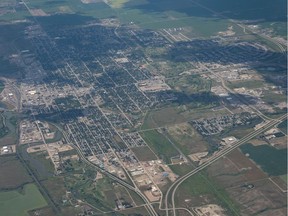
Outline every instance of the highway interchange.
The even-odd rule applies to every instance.
[[[178,208],[175,205],[175,195],[180,185],[186,180],[190,177],[198,173],[202,170],[214,163],[218,160],[224,157],[232,151],[256,137],[262,133],[276,126],[280,123],[287,119],[287,114],[284,115],[277,119],[273,119],[269,118],[256,109],[252,106],[248,106],[252,109],[261,117],[266,120],[266,124],[260,128],[247,135],[229,147],[222,150],[216,155],[212,157],[206,162],[192,170],[183,176],[179,178],[170,186],[165,195],[165,197],[161,196],[160,206],[160,210],[165,210],[167,216],[171,215],[176,216]],[[94,167],[98,171],[127,188],[133,191],[139,195],[145,203],[145,207],[150,215],[157,216],[158,214],[152,204],[133,182],[133,185],[130,184],[96,165],[87,159],[79,147],[79,145],[74,145],[74,146],[82,160],[88,164]],[[259,35],[265,39],[274,42],[279,48],[283,53],[286,49],[283,46],[276,41],[276,42],[267,36]],[[97,107],[100,111],[104,117],[110,124],[113,129],[118,133],[110,121],[102,111],[96,102]],[[221,78],[222,85],[225,89],[232,93],[234,92],[227,87]],[[57,129],[61,130],[66,140],[69,141],[69,139],[65,131],[59,128]],[[238,24],[240,27],[245,28],[251,31],[253,31],[242,24]],[[72,69],[68,63],[67,65],[70,71],[74,73],[73,69]],[[163,198],[164,200],[164,208],[161,207]],[[24,1],[23,2],[29,11],[31,10],[29,8]],[[192,214],[188,209],[183,209]],[[82,80],[78,80],[81,85],[83,85],[81,81]],[[230,19],[231,23],[236,21]],[[218,14],[214,10],[213,13]],[[79,78],[74,74],[77,79]],[[68,142],[72,144],[74,142]],[[209,71],[212,73],[214,71]],[[129,176],[127,172],[125,173]],[[202,6],[206,9],[206,7]]]
[[[161,207],[163,196],[161,200],[159,210],[166,210],[166,216],[169,216],[171,211],[173,216],[177,216],[176,210],[179,208],[175,207],[175,195],[177,190],[182,183],[190,177],[198,173],[202,170],[229,154],[232,151],[256,137],[268,130],[276,126],[287,119],[287,114],[280,116],[279,118],[267,121],[266,124],[254,131],[244,137],[236,142],[231,146],[224,149],[217,154],[212,157],[206,162],[192,170],[175,181],[168,189],[165,195],[164,200],[164,204],[165,208]],[[137,193],[142,199],[145,203],[145,207],[151,216],[156,216],[158,215],[153,206],[138,188],[135,184],[132,185],[103,169],[93,163],[86,158],[81,151],[78,146],[74,146],[82,160],[86,163],[94,167],[98,171],[120,184],[128,189],[133,191]],[[69,141],[69,139],[66,134],[62,129],[58,127],[58,128],[63,134],[65,138]],[[194,214],[188,209],[181,208],[180,209],[187,211],[192,215]],[[169,203],[171,203],[172,207],[169,206]]]

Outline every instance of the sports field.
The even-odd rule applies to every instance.
[[[47,205],[47,203],[41,194],[36,186],[37,185],[31,184],[26,184],[23,189],[4,192],[0,192],[0,213],[1,215],[10,216],[29,216],[28,211],[33,209],[40,208],[41,208]]]

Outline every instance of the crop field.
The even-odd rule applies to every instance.
[[[285,175],[281,175],[280,178],[287,183],[287,174]]]
[[[192,166],[187,164],[174,164],[169,166],[174,173],[180,176],[184,175],[195,168],[195,167]]]
[[[41,8],[45,13],[50,14],[71,14],[69,15],[76,14],[82,14],[82,16],[88,18],[88,17],[101,18],[107,18],[113,16],[115,16],[115,12],[107,5],[104,2],[100,1],[95,3],[87,4],[82,3],[81,0],[69,0],[57,1],[51,0],[41,1],[33,0],[29,0],[29,6],[32,8]]]
[[[244,186],[232,187],[227,189],[231,197],[238,203],[242,206],[241,211],[242,215],[256,215],[260,213],[264,215],[273,215],[286,216],[286,208],[287,198],[286,194],[279,190],[279,188],[268,179],[260,179],[257,181],[251,182],[254,187],[253,189],[248,189]],[[242,183],[245,185],[245,182]]]
[[[193,31],[193,35],[204,37],[208,37],[212,35],[216,35],[220,31],[225,31],[228,26],[233,26],[236,33],[240,32],[242,35],[242,30],[238,30],[238,27],[226,19],[222,19],[216,18],[210,11],[198,6],[191,1],[187,0],[182,0],[176,2],[172,0],[165,1],[161,0],[156,1],[146,0],[148,1],[138,0],[134,1],[120,0],[111,0],[110,3],[111,8],[113,8],[117,15],[123,23],[134,23],[138,25],[143,28],[152,29],[174,28],[183,27],[191,27]]]
[[[286,134],[287,134],[287,120],[283,121],[280,125],[279,123],[279,126],[278,126],[281,131]]]
[[[174,148],[170,142],[161,134],[155,130],[151,130],[147,131],[141,132],[141,135],[143,138],[151,148],[158,156],[158,157],[162,159],[167,163],[171,163],[170,159],[171,157],[179,155],[178,151]]]
[[[24,9],[25,10],[21,9],[16,9],[17,12],[9,13],[2,15],[1,14],[0,21],[1,21],[5,22],[10,21],[22,20],[26,18],[26,17],[30,15],[28,11]]]
[[[24,31],[27,26],[27,23],[15,23],[13,24],[0,25],[0,40],[1,46],[0,55],[1,69],[1,73],[0,74],[4,76],[9,76],[11,77],[18,69],[14,64],[10,64],[7,58],[3,58],[3,56],[8,56],[16,52],[16,46],[19,50],[32,49],[32,46],[30,42],[25,39],[25,33]],[[18,13],[17,13],[13,15],[16,17]],[[1,19],[4,15],[0,17],[0,21]]]
[[[244,175],[246,180],[250,181],[254,181],[259,179],[266,178],[267,176],[267,174],[265,173],[246,156],[238,149],[233,151],[227,156],[227,157],[230,162],[231,163],[240,171],[241,175]]]
[[[32,180],[25,169],[21,163],[14,154],[13,156],[4,156],[0,157],[0,171],[1,175],[0,182],[0,189],[3,189],[16,188],[24,184],[32,181]]]
[[[274,2],[267,1],[263,4],[263,0],[256,0],[252,2],[248,0],[244,0],[240,2],[236,2],[227,0],[221,0],[216,2],[212,0],[196,0],[201,4],[210,8],[211,9],[231,18],[235,19],[244,20],[263,20],[267,21],[274,20],[279,20],[277,21],[284,20],[287,12],[285,7],[281,7],[284,1],[285,0],[278,0]],[[246,6],[249,5],[249,7]]]
[[[175,195],[175,198],[179,206],[195,206],[204,205],[210,203],[216,203],[220,205],[226,209],[230,215],[235,215],[239,214],[239,209],[236,203],[231,199],[229,195],[225,190],[218,186],[216,182],[215,182],[204,173],[202,172],[191,177],[182,183],[179,188]]]
[[[268,215],[283,215],[282,213],[277,214],[276,212],[280,211],[281,213],[281,208],[285,202],[286,198],[285,193],[279,191],[279,188],[271,181],[269,179],[266,173],[264,173],[261,169],[239,150],[235,150],[228,155],[228,156],[221,159],[216,162],[210,166],[207,170],[208,176],[213,179],[218,184],[226,188],[226,191],[233,200],[241,206],[241,214],[250,215],[256,214],[258,212],[266,212],[271,206],[275,206],[275,210],[273,207],[273,213],[267,214]],[[251,189],[247,188],[247,184],[252,184],[253,188]],[[273,176],[273,178],[276,183],[276,179]]]
[[[146,117],[141,129],[145,129],[161,127],[171,124],[175,124],[180,123],[185,121],[185,118],[178,113],[180,112],[176,109],[178,108],[170,107],[168,108],[164,108],[160,110],[153,111],[149,113],[147,113]]]
[[[31,170],[38,179],[39,180],[44,180],[54,175],[54,166],[50,159],[46,157],[48,156],[48,153],[46,151],[42,151],[29,154],[26,150],[28,147],[28,145],[21,145],[20,147],[19,145],[18,151],[21,155],[23,159],[24,159]]]
[[[0,79],[0,94],[2,92],[5,86],[5,85]]]
[[[169,135],[178,145],[181,150],[183,150],[184,153],[188,155],[189,154],[206,151],[207,149],[207,144],[201,135],[188,123],[181,123],[183,124],[178,124],[171,126],[167,127],[167,131]]]
[[[149,147],[145,146],[143,147],[139,147],[131,148],[131,150],[132,150],[139,161],[146,161],[157,160],[157,155],[155,155],[155,154]]]
[[[29,184],[25,185],[23,189],[4,192],[0,192],[0,211],[2,215],[9,216],[29,216],[28,211],[33,209],[40,208],[41,208],[47,205],[47,203],[41,194],[35,184]]]
[[[262,168],[264,172],[268,173],[270,175],[275,176],[287,174],[287,149],[277,149],[268,145],[266,145],[254,146],[250,144],[247,144],[240,147],[241,151],[245,154],[249,154],[249,158],[250,158],[258,164]]]

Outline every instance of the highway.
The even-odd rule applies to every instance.
[[[90,161],[86,158],[85,157],[78,146],[72,144],[72,142],[69,142],[77,151],[79,155],[82,160],[83,161],[92,166],[98,171],[117,182],[123,186],[133,191],[139,195],[145,203],[147,205],[145,206],[150,216],[158,216],[157,212],[155,210],[152,205],[146,197],[146,196],[142,194],[142,192],[138,189],[136,185],[134,187],[123,180],[103,169],[98,166]],[[117,134],[121,137],[110,121],[95,101],[95,104],[100,111],[106,119]],[[66,135],[65,131],[55,125],[62,133],[67,141],[68,143],[69,139]],[[25,1],[23,0],[22,2],[31,15],[33,16],[30,9]],[[67,66],[74,75],[74,71],[67,61]],[[41,26],[38,22],[36,18],[34,16],[34,21]],[[75,75],[80,83],[83,85],[81,81],[81,80],[78,79],[77,75]],[[91,99],[94,101],[92,96],[90,94]],[[77,97],[77,94],[74,95]],[[123,141],[125,144],[124,140]]]
[[[66,134],[61,128],[54,124],[53,125],[59,129],[69,144],[73,145],[73,146],[77,151],[82,161],[92,166],[98,171],[120,184],[128,189],[132,190],[133,191],[139,195],[145,203],[145,206],[150,216],[158,216],[157,212],[155,210],[152,205],[146,197],[147,196],[143,195],[141,191],[135,186],[135,187],[129,184],[123,180],[105,170],[101,168],[87,159],[83,154],[81,150],[80,150],[78,146],[72,144],[72,142],[69,142],[69,139]]]
[[[287,48],[287,44],[285,44],[285,45],[281,43],[276,39],[272,38],[269,36],[262,33],[257,32],[246,25],[242,22],[237,21],[221,14],[220,13],[213,10],[205,6],[194,0],[189,0],[192,2],[196,5],[200,7],[209,11],[214,14],[220,18],[222,18],[226,19],[242,28],[244,31],[244,29],[247,30],[247,29],[252,33],[256,35],[257,35],[265,40],[269,41],[274,44],[279,48],[281,53],[286,56]]]
[[[178,179],[169,187],[165,196],[165,201],[166,215],[169,216],[169,208],[168,203],[169,195],[171,194],[171,200],[172,206],[173,216],[176,216],[175,199],[175,194],[178,188],[185,180],[201,171],[218,160],[222,158],[243,144],[247,143],[250,140],[264,132],[269,129],[272,128],[283,121],[287,119],[287,114],[286,114],[276,119],[272,120],[266,123],[265,125],[258,129],[252,132],[233,144],[233,145],[219,152],[219,154],[212,157],[206,162],[196,168]]]

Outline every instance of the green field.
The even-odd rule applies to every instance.
[[[167,107],[169,108],[165,108],[157,110],[147,113],[147,115],[145,117],[144,122],[141,128],[142,129],[148,129],[153,128],[160,127],[172,124],[180,123],[185,121],[185,118],[179,114],[179,109],[178,111],[176,107]]]
[[[243,87],[249,89],[261,88],[262,87],[265,85],[264,81],[258,80],[245,80],[245,81],[229,82],[228,85],[229,88],[241,88]]]
[[[249,157],[259,165],[260,165],[264,172],[268,173],[270,175],[275,176],[287,174],[287,149],[277,149],[268,145],[254,146],[250,144],[247,144],[240,147],[241,151],[245,154],[249,153]]]
[[[188,155],[192,153],[201,152],[206,151],[208,146],[204,138],[188,123],[184,123],[182,124],[178,124],[171,126],[167,128],[167,135],[181,150],[185,155]]]
[[[282,175],[279,177],[287,183],[287,178],[288,178],[287,174],[286,175]]]
[[[287,13],[287,9],[286,5],[285,0],[277,0],[273,1],[263,0],[256,0],[252,1],[246,0],[239,1],[221,0],[216,1],[210,0],[197,0],[201,5],[208,7],[214,11],[218,12],[225,16],[235,19],[242,20],[258,20],[263,22],[263,20],[268,21],[284,21]]]
[[[287,118],[285,121],[278,125],[278,127],[283,133],[287,134]]]
[[[41,194],[35,184],[26,184],[22,190],[16,190],[4,192],[0,192],[0,209],[1,215],[10,216],[29,216],[28,211],[33,209],[40,208],[41,208],[47,205],[47,203]]]
[[[211,179],[205,174],[202,172],[190,177],[180,185],[175,197],[179,205],[183,204],[184,199],[190,197],[194,197],[195,201],[200,203],[193,203],[193,205],[198,205],[200,204],[203,197],[208,197],[203,199],[204,200],[208,198],[213,204],[215,202],[219,204],[227,210],[227,215],[239,215],[239,209],[237,205],[233,202],[229,195],[224,189],[220,187]],[[207,202],[207,199],[206,201],[203,202]]]
[[[186,164],[174,164],[169,166],[174,173],[180,176],[182,176],[186,174],[190,171],[194,169],[194,167],[190,165]]]
[[[30,177],[20,161],[19,161],[15,155],[7,156],[9,155],[5,156],[1,156],[0,159],[0,171],[1,175],[0,182],[0,189],[13,189],[17,188],[22,185],[32,181],[31,177]]]
[[[85,4],[78,0],[65,0],[61,1],[47,0],[43,1],[33,0],[29,0],[28,2],[30,9],[41,9],[46,13],[53,16],[37,17],[37,20],[43,25],[48,27],[63,26],[74,24],[84,24],[85,22],[103,18],[118,17],[123,24],[129,24],[133,23],[143,28],[154,29],[186,27],[191,27],[193,30],[193,34],[200,36],[208,37],[222,31],[226,30],[228,25],[234,25],[227,20],[216,18],[207,10],[197,6],[188,0],[181,0],[179,3],[172,0],[149,1],[139,0],[135,1],[123,0],[109,0],[108,5],[100,1],[95,3]],[[23,9],[17,9],[18,19],[29,17],[29,14]],[[11,13],[6,15],[1,19],[8,20],[13,20],[13,14]],[[205,15],[205,17],[200,16],[200,14]]]
[[[3,116],[0,112],[0,138],[1,138],[8,134],[9,132],[9,130],[7,126],[6,125],[6,121],[5,116]]]
[[[167,83],[168,84],[174,88],[175,90],[184,92],[188,95],[189,95],[201,92],[205,92],[210,91],[211,87],[211,80],[204,79],[202,78],[198,75],[189,75],[187,76],[181,76],[174,78],[168,80]]]
[[[12,112],[8,111],[6,111],[0,115],[0,146],[15,144],[17,142],[18,136],[18,127],[17,129],[18,121],[18,117],[17,113]]]
[[[30,9],[31,8],[40,8],[45,12],[48,14],[69,14],[71,15],[76,14],[80,14],[82,15],[77,17],[85,17],[89,19],[94,18],[105,18],[113,16],[115,16],[115,11],[112,10],[108,5],[101,1],[97,2],[98,3],[86,4],[82,3],[81,0],[63,0],[59,1],[51,0],[40,1],[36,0],[29,0]]]
[[[160,133],[155,130],[148,130],[150,131],[141,132],[141,135],[143,138],[151,148],[157,155],[167,163],[171,163],[170,157],[171,159],[171,157],[179,155],[178,151],[174,148],[170,142]]]
[[[155,154],[151,151],[149,147],[145,146],[143,146],[139,147],[131,148],[131,150],[132,150],[139,161],[146,161],[157,160],[157,158]]]
[[[3,91],[5,86],[3,82],[0,80],[0,93]]]

